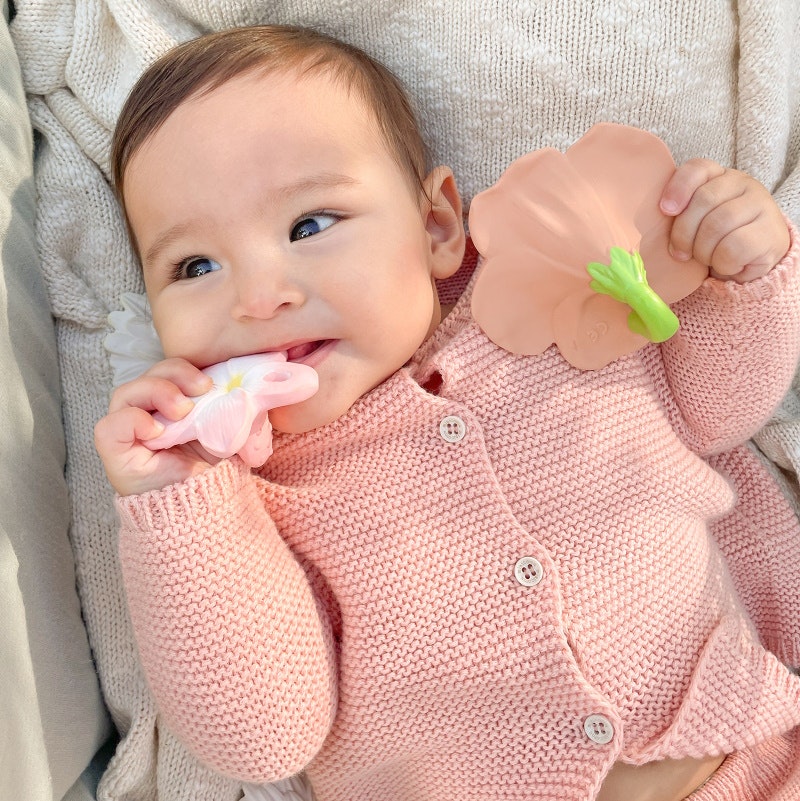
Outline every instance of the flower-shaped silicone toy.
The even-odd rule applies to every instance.
[[[676,165],[664,142],[644,130],[603,122],[595,126],[564,153],[551,148],[535,151],[515,161],[494,186],[473,198],[469,216],[470,234],[484,261],[474,287],[472,309],[477,322],[493,342],[516,354],[540,354],[554,342],[570,364],[582,369],[598,369],[652,341],[662,341],[677,329],[677,320],[666,306],[692,293],[708,275],[708,269],[696,261],[678,262],[669,254],[668,241],[672,220],[658,208],[661,194]]]
[[[312,367],[299,363],[288,362],[284,353],[275,352],[237,357],[202,370],[215,382],[211,390],[192,399],[195,404],[191,411],[180,421],[170,421],[157,412],[152,416],[165,425],[165,432],[143,443],[152,450],[159,450],[196,440],[212,455],[223,458],[238,454],[249,467],[260,467],[272,452],[272,430],[268,418],[269,409],[299,402],[311,397],[318,390],[318,376]]]

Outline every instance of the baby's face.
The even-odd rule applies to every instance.
[[[357,399],[402,366],[441,318],[432,278],[445,277],[432,256],[432,239],[425,228],[428,211],[389,152],[362,100],[325,76],[268,75],[245,75],[179,107],[131,159],[125,177],[125,202],[142,259],[145,283],[156,329],[167,357],[182,357],[200,367],[245,354],[281,350],[318,370],[321,388],[310,400],[269,413],[273,426],[281,431],[300,432],[323,425],[346,412]]]

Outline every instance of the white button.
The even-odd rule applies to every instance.
[[[440,422],[439,429],[440,434],[444,440],[450,443],[455,443],[461,441],[464,437],[466,433],[466,426],[463,420],[457,416],[447,416]]]
[[[607,744],[614,738],[614,729],[612,724],[608,718],[600,714],[594,714],[587,717],[584,722],[584,730],[588,738],[592,741],[598,744]]]
[[[514,573],[515,577],[520,584],[524,586],[531,587],[536,585],[543,579],[544,571],[542,564],[536,559],[532,557],[523,557],[516,562],[514,569]]]

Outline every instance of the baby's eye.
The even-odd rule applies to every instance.
[[[293,227],[290,234],[290,241],[295,241],[315,235],[328,228],[338,221],[339,218],[332,214],[320,213],[302,217]]]
[[[221,266],[214,260],[204,257],[193,257],[183,260],[178,266],[176,272],[176,277],[180,279],[200,277],[208,273],[221,269]]]

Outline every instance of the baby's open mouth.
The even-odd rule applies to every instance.
[[[325,344],[329,340],[319,340],[304,343],[288,348],[286,352],[288,361],[299,361],[311,354]]]

